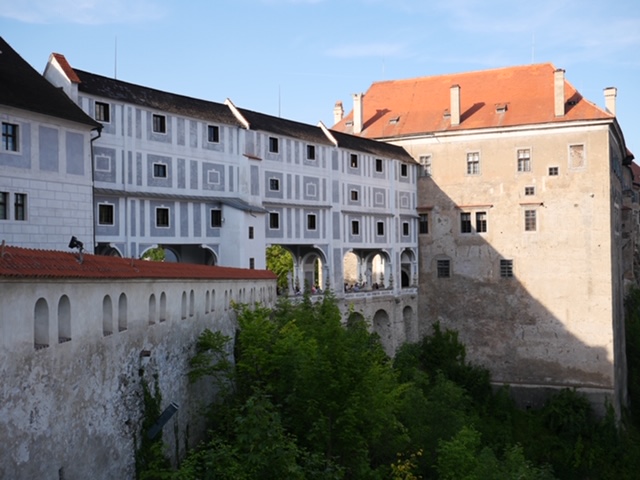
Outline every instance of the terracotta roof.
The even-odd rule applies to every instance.
[[[79,78],[64,56],[64,55],[56,53],[52,53],[52,56],[56,59],[60,66],[71,82],[75,83],[79,83],[81,82]]]
[[[275,275],[267,270],[257,270],[178,263],[157,262],[88,254],[84,252],[82,263],[79,263],[79,253],[45,250],[39,250],[4,245],[0,247],[0,277],[56,279],[136,279],[140,278],[149,279],[243,280],[276,279]]]
[[[554,111],[554,72],[556,68],[549,63],[480,71],[373,83],[363,97],[363,130],[361,135],[368,138],[387,138],[426,133],[561,122],[582,120],[611,119],[612,115],[582,97],[574,87],[565,79],[565,116],[556,117]],[[460,85],[460,125],[452,126],[449,117],[444,114],[451,109],[451,86]],[[332,128],[347,133],[352,133],[353,111]]]
[[[54,86],[27,63],[4,39],[0,37],[0,104],[32,112],[38,113],[87,125],[93,128],[101,128],[101,125],[91,118],[62,91]]]

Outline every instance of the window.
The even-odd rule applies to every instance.
[[[26,220],[26,207],[27,195],[23,193],[16,193],[14,203],[14,219],[20,221]]]
[[[249,257],[249,269],[255,269],[255,260],[252,256],[250,259]]]
[[[487,232],[487,216],[486,212],[476,212],[476,231],[479,233],[483,233]]]
[[[307,145],[307,159],[310,160],[315,160],[316,158],[315,146],[313,145]]]
[[[269,228],[275,230],[279,229],[279,213],[275,212],[273,212],[269,214]]]
[[[307,229],[310,230],[316,230],[316,215],[314,214],[308,214],[307,217]]]
[[[213,143],[219,143],[219,126],[209,125],[208,128],[208,142]]]
[[[0,220],[4,220],[8,219],[8,212],[9,214],[8,205],[8,199],[9,195],[8,192],[0,192]]]
[[[154,163],[153,166],[153,177],[158,178],[166,178],[167,176],[167,165],[163,163]]]
[[[426,213],[419,215],[419,234],[428,234],[429,232],[429,215]]]
[[[431,163],[432,159],[431,155],[424,155],[419,157],[419,161],[421,165],[421,176],[431,176],[432,174],[432,165]]]
[[[559,172],[559,168],[557,167],[549,167],[548,172],[549,176],[558,176]]]
[[[210,212],[210,223],[212,228],[220,228],[222,225],[222,211],[219,209],[211,209]]]
[[[572,168],[581,168],[585,166],[585,152],[584,145],[569,145],[569,163]]]
[[[408,175],[408,165],[403,163],[403,164],[400,165],[400,173],[401,177],[407,177]]]
[[[359,235],[359,221],[357,220],[353,220],[351,223],[351,231],[352,235],[356,236]]]
[[[525,188],[525,196],[530,196],[535,195],[535,187],[533,186],[528,186],[526,187]]]
[[[108,123],[110,122],[110,106],[108,103],[100,102],[95,101],[95,119],[101,122]]]
[[[100,204],[98,211],[98,221],[99,225],[114,225],[114,205],[110,204]]]
[[[517,163],[518,172],[531,172],[530,149],[518,149],[517,154],[518,158]]]
[[[380,173],[383,172],[383,160],[381,159],[376,159],[375,162],[375,171]]]
[[[358,168],[358,158],[357,154],[351,154],[350,157],[350,167],[353,168]]]
[[[500,276],[503,278],[508,278],[513,277],[513,260],[500,259]]]
[[[2,122],[2,150],[11,151],[18,152],[18,125],[9,123]]]
[[[384,235],[384,222],[379,221],[378,223],[377,221],[377,235],[380,236]]]
[[[403,222],[402,227],[402,235],[405,236],[409,236],[410,234],[410,226],[409,222]]]
[[[273,137],[269,137],[269,152],[274,153],[278,153],[279,151],[279,143],[278,138]]]
[[[163,115],[153,114],[153,132],[158,133],[166,133],[166,117]]]
[[[471,217],[471,213],[463,212],[460,214],[461,228],[461,233],[471,233],[472,229]]]
[[[280,186],[279,179],[277,178],[270,178],[269,181],[269,190],[272,191],[278,191],[280,190]]]
[[[479,152],[471,152],[467,154],[467,175],[478,175],[480,172],[480,163]]]
[[[248,229],[248,238],[250,239],[254,239],[254,228],[253,226],[249,226]]]
[[[451,276],[450,267],[450,260],[446,259],[447,260],[437,260],[437,277],[440,278],[448,278]]]
[[[156,208],[156,227],[169,227],[169,209],[164,207],[160,207],[162,208]]]
[[[525,210],[525,231],[536,231],[537,227],[537,214],[536,210]]]
[[[351,201],[358,201],[359,197],[359,193],[358,190],[352,190],[351,189],[350,194]]]

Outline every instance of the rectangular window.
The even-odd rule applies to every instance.
[[[351,154],[350,157],[350,167],[353,168],[358,168],[358,158],[357,154]]]
[[[531,196],[535,195],[535,187],[533,186],[528,186],[526,187],[525,188],[525,196]]]
[[[153,114],[153,132],[156,133],[166,133],[166,117],[163,115]]]
[[[208,128],[208,142],[213,143],[219,143],[219,126],[209,125]]]
[[[156,227],[169,227],[169,209],[167,208],[161,207],[163,208],[156,208]]]
[[[212,228],[220,228],[222,225],[222,211],[219,209],[211,209],[210,212],[210,224]]]
[[[359,221],[355,220],[354,219],[351,223],[351,231],[352,235],[357,236],[359,235]]]
[[[8,219],[9,212],[8,203],[8,199],[9,195],[8,192],[0,192],[0,220],[4,220]]]
[[[249,257],[249,269],[255,269],[255,260],[252,256],[250,259]]]
[[[400,173],[401,177],[407,177],[408,175],[408,165],[403,163],[400,166]]]
[[[18,142],[18,125],[9,123],[2,122],[2,150],[9,151],[17,152],[19,143]]]
[[[316,155],[315,146],[313,145],[307,145],[307,159],[310,160],[314,160],[316,159]]]
[[[409,222],[403,222],[402,227],[402,235],[405,236],[409,236],[410,234],[410,226]]]
[[[269,187],[270,191],[278,191],[280,190],[280,186],[279,179],[277,178],[270,178],[269,183]]]
[[[279,153],[279,143],[278,138],[273,137],[269,137],[269,152],[274,153]]]
[[[451,276],[450,267],[450,260],[446,259],[447,260],[437,260],[437,277],[440,278],[448,278]]]
[[[248,238],[250,239],[254,239],[254,228],[253,226],[249,226],[248,229]]]
[[[428,234],[429,232],[429,215],[426,213],[419,215],[419,234]]]
[[[536,210],[525,210],[524,215],[525,213],[525,231],[536,231],[537,229],[537,214]]]
[[[383,160],[378,158],[379,159],[375,159],[375,171],[379,173],[383,172]]]
[[[559,168],[557,167],[549,167],[548,172],[549,176],[558,176],[559,172]]]
[[[530,149],[518,149],[517,154],[518,155],[517,164],[518,172],[531,172]]]
[[[461,228],[461,233],[471,233],[472,230],[471,213],[463,212],[460,214]]]
[[[279,228],[279,213],[275,212],[273,212],[269,214],[269,228],[274,230],[278,230]]]
[[[307,229],[310,230],[315,231],[317,227],[316,224],[316,215],[314,214],[308,214],[307,217]]]
[[[350,193],[350,197],[351,201],[358,201],[359,197],[359,194],[358,190],[351,190]]]
[[[153,176],[156,178],[166,178],[167,176],[167,165],[163,163],[154,163],[153,166]]]
[[[96,101],[95,104],[95,120],[105,123],[110,123],[110,104]]]
[[[467,175],[480,175],[480,163],[479,152],[471,152],[467,154]]]
[[[99,225],[114,225],[114,205],[110,204],[100,204],[98,211],[98,221]]]
[[[384,222],[377,222],[377,235],[380,236],[384,235]]]
[[[476,232],[481,233],[486,233],[487,231],[487,216],[486,212],[476,212]]]
[[[508,278],[513,277],[513,260],[500,259],[500,276],[503,278]]]
[[[424,155],[419,157],[419,161],[421,166],[421,176],[431,176],[432,174],[432,159],[431,155]]]
[[[21,193],[16,193],[14,203],[14,219],[20,221],[26,220],[26,210],[27,194]]]

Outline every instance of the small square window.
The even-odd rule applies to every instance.
[[[359,235],[359,221],[357,220],[353,220],[351,223],[351,231],[352,235],[357,236]]]
[[[169,227],[169,209],[167,208],[161,207],[163,208],[156,208],[156,227]]]
[[[528,186],[526,187],[525,188],[525,196],[531,196],[535,195],[535,187],[533,186]]]
[[[485,212],[476,212],[476,232],[481,233],[486,233],[487,231],[487,213]]]
[[[500,259],[500,276],[503,278],[510,278],[514,276],[513,273],[513,260]]]
[[[461,228],[461,233],[471,233],[472,230],[471,213],[463,212],[460,214]]]
[[[208,129],[208,142],[213,143],[219,143],[219,137],[220,139],[219,132],[220,134],[219,128],[218,126],[210,125],[209,125],[207,131]]]
[[[407,177],[408,175],[408,165],[404,163],[403,162],[400,166],[400,173],[401,177]]]
[[[279,143],[278,138],[273,137],[269,137],[269,152],[274,153],[279,153]]]
[[[316,158],[316,153],[315,146],[313,145],[307,145],[307,159],[310,160],[315,160]]]
[[[316,224],[316,215],[314,214],[308,214],[307,217],[307,229],[313,231],[315,231],[317,227]]]
[[[269,228],[274,230],[278,230],[280,228],[279,225],[279,213],[275,212],[273,212],[269,214]]]
[[[410,226],[409,222],[403,222],[402,227],[402,235],[405,236],[409,236],[410,234]]]
[[[531,172],[531,168],[530,149],[518,149],[517,152],[518,160],[517,166],[518,172]]]
[[[23,193],[16,193],[14,201],[14,219],[20,221],[26,220],[27,195]]]
[[[153,132],[156,133],[166,133],[166,116],[163,115],[153,114]]]
[[[419,234],[428,234],[429,232],[429,215],[426,213],[419,215]]]
[[[350,167],[353,168],[358,168],[358,158],[357,154],[351,154],[350,157]]]
[[[270,178],[269,181],[269,190],[272,191],[279,191],[280,189],[280,180],[277,178]]]
[[[18,125],[9,123],[2,122],[2,150],[15,152],[19,151],[18,145],[19,145],[18,131],[19,131]]]
[[[524,215],[525,213],[525,231],[536,231],[537,229],[537,214],[536,210],[525,210]]]
[[[222,211],[219,209],[214,209],[210,210],[210,224],[212,228],[220,228],[222,225]]]
[[[350,197],[351,201],[357,202],[359,199],[359,194],[358,190],[351,190],[350,193]]]
[[[467,154],[467,175],[480,175],[480,163],[479,152],[471,152]]]
[[[446,259],[444,260],[437,260],[437,277],[440,278],[448,278],[451,276],[450,265],[450,260]]]
[[[384,222],[379,221],[378,223],[377,221],[377,235],[379,236],[383,236],[384,234]]]
[[[379,173],[382,173],[383,171],[383,160],[378,158],[376,159],[375,160],[375,171]]]
[[[96,100],[95,105],[95,119],[100,122],[106,123],[110,123],[110,104],[102,102],[97,102]]]
[[[9,212],[8,201],[9,196],[8,192],[0,192],[0,220],[4,220],[8,219]]]
[[[166,178],[167,176],[167,165],[163,163],[154,163],[153,166],[153,176],[156,178]]]
[[[100,204],[98,214],[98,221],[99,225],[114,225],[114,205],[110,204]]]
[[[559,174],[559,167],[549,167],[548,172],[549,176],[558,176]]]
[[[254,228],[253,226],[249,226],[248,229],[248,238],[250,239],[254,239]]]
[[[432,159],[431,155],[424,155],[419,157],[419,161],[422,168],[421,169],[421,176],[431,176],[432,174]]]

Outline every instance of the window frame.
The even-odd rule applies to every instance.
[[[481,164],[480,151],[475,151],[471,152],[466,152],[466,175],[471,176],[476,176],[481,174],[481,170],[480,168]]]
[[[220,127],[217,125],[213,125],[209,124],[208,126],[207,124],[207,139],[208,143],[216,144],[220,143]]]
[[[376,173],[384,173],[384,163],[383,159],[379,158],[376,158],[375,161],[375,169]]]
[[[154,162],[153,165],[153,173],[152,171],[153,178],[168,178],[168,166],[166,163],[162,162]]]
[[[360,236],[360,221],[358,220],[351,220],[351,235],[354,236]]]
[[[559,167],[557,166],[550,166],[548,169],[548,176],[558,176],[559,174]]]
[[[279,192],[280,190],[280,179],[277,177],[270,177],[269,180],[269,191],[274,192]]]
[[[531,148],[521,148],[517,150],[517,173],[526,173],[531,172]]]
[[[268,141],[268,145],[269,153],[280,153],[279,150],[279,138],[270,136]]]
[[[20,146],[20,125],[18,124],[7,122],[2,122],[2,126],[1,149],[4,152],[14,153],[18,153],[21,151]]]
[[[254,239],[254,228],[253,226],[249,226],[248,229],[248,239]]]
[[[537,209],[524,209],[524,232],[536,232],[538,229]]]
[[[359,190],[355,189],[351,189],[350,192],[350,201],[355,202],[359,202]]]
[[[269,215],[269,229],[272,230],[280,230],[280,216],[279,212],[270,212]]]
[[[211,208],[210,211],[210,228],[221,228],[223,223],[222,210],[218,208]]]
[[[429,234],[429,213],[420,213],[419,216],[419,235],[425,235]]]
[[[535,186],[525,186],[525,190],[524,195],[527,196],[534,196],[535,194]]]
[[[170,209],[167,207],[155,207],[155,228],[170,228]],[[166,211],[166,219],[161,217],[162,214],[163,216]]]
[[[460,212],[460,234],[469,234],[473,232],[471,212]]]
[[[166,115],[158,114],[154,113],[152,116],[152,133],[165,134],[167,133],[167,119]]]
[[[307,230],[310,231],[317,231],[317,215],[314,213],[310,213],[306,215],[307,219],[307,223],[306,221]]]
[[[384,221],[377,221],[376,224],[376,235],[379,236],[384,236],[385,234],[385,225]]]
[[[98,225],[105,226],[111,226],[115,225],[115,205],[111,203],[98,203]],[[108,210],[110,213],[106,214]]]
[[[403,223],[402,221],[402,236],[407,237],[409,237],[411,233],[410,227],[410,223],[408,221],[404,221]]]
[[[316,149],[315,145],[307,144],[306,149],[307,156],[306,154],[307,161],[308,160],[315,161],[316,159]]]
[[[103,123],[110,124],[110,107],[111,107],[110,103],[105,102],[95,101],[94,104],[94,117],[96,121]]]
[[[448,259],[436,259],[436,274],[437,278],[451,278],[451,261]]]
[[[359,162],[358,155],[351,152],[350,157],[349,167],[353,169],[357,169],[359,165]]]
[[[0,192],[0,220],[8,220],[10,211],[9,202],[9,196],[10,196],[9,192]]]
[[[405,178],[406,178],[409,176],[408,171],[408,165],[405,163],[401,163],[400,166],[400,177]]]
[[[488,227],[488,213],[485,211],[475,211],[475,225],[476,233],[487,233]]]
[[[513,259],[500,259],[499,270],[500,278],[514,278],[513,267]]]
[[[27,193],[14,193],[14,220],[19,221],[27,221]]]

